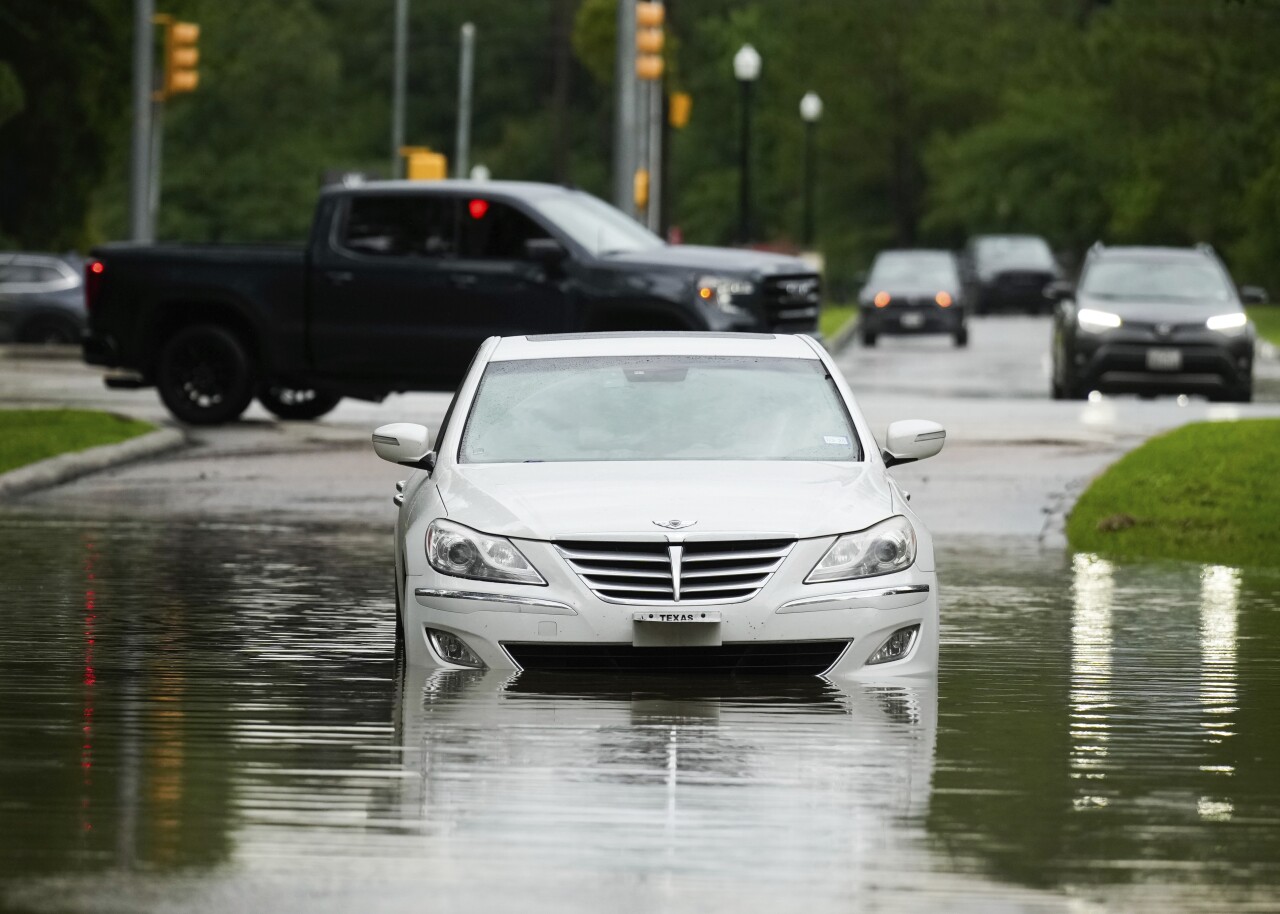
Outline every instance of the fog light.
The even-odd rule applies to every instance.
[[[431,629],[427,629],[427,634],[432,646],[441,659],[454,664],[476,668],[484,668],[485,664],[465,643],[462,639],[451,633]]]
[[[896,631],[886,639],[866,661],[867,665],[886,663],[902,659],[909,654],[918,636],[920,625],[916,624]]]

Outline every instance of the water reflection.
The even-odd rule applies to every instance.
[[[398,673],[393,659],[386,535],[308,527],[77,522],[0,515],[0,855],[0,908],[40,911],[415,910],[425,903],[478,910],[822,910],[878,905],[887,910],[1070,908],[1082,897],[1122,909],[1166,904],[1181,911],[1265,906],[1280,890],[1280,791],[1273,774],[1280,757],[1280,577],[1222,567],[1127,565],[1041,553],[1033,543],[1008,542],[941,553],[946,598],[939,683],[840,686],[820,679],[751,680]]]

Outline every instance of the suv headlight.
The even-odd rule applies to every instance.
[[[1079,327],[1083,330],[1096,333],[1120,327],[1122,323],[1120,316],[1112,313],[1087,308],[1078,310],[1076,317]]]
[[[546,586],[546,582],[512,542],[504,538],[487,535],[450,521],[436,518],[428,527],[425,542],[427,558],[432,568],[441,573],[470,579],[540,585]]]
[[[916,536],[908,520],[902,516],[895,516],[862,531],[840,536],[806,578],[804,583],[815,583],[853,579],[886,574],[904,570],[913,564],[916,553]]]
[[[1245,329],[1248,323],[1248,316],[1242,312],[1234,312],[1211,317],[1206,320],[1207,329],[1230,335],[1237,335]]]
[[[755,284],[746,279],[714,276],[706,276],[699,278],[696,287],[696,293],[699,300],[716,306],[727,313],[736,314],[745,313],[745,309],[733,302],[736,297],[751,295],[755,290]]]

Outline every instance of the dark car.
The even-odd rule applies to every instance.
[[[0,252],[0,340],[24,343],[71,344],[79,342],[86,323],[81,261],[77,256],[38,253]]]
[[[1044,297],[1043,291],[1048,284],[1062,278],[1062,272],[1048,244],[1043,238],[1032,235],[980,235],[970,239],[963,252],[962,263],[968,300],[974,314],[1017,311],[1032,313],[1046,313],[1052,309],[1052,303]]]
[[[1255,331],[1241,303],[1265,300],[1265,291],[1248,287],[1238,292],[1230,275],[1211,248],[1107,247],[1096,245],[1087,256],[1077,289],[1060,282],[1049,289],[1058,302],[1054,317],[1052,347],[1052,396],[1056,399],[1086,398],[1090,392],[1183,393],[1203,394],[1214,400],[1251,401]]]
[[[85,361],[112,369],[111,386],[156,386],[169,411],[185,422],[204,425],[237,419],[254,396],[281,418],[314,419],[348,396],[377,400],[395,391],[455,389],[478,346],[488,337],[591,331],[699,330],[721,332],[816,333],[821,293],[819,275],[797,258],[763,252],[668,244],[624,214],[587,193],[546,184],[491,181],[401,181],[329,188],[320,194],[309,243],[293,246],[115,244],[95,248],[88,278],[89,331],[84,340]]]
[[[956,346],[967,346],[968,334],[961,282],[955,257],[951,252],[939,250],[887,250],[877,255],[868,278],[859,295],[859,333],[864,346],[874,346],[879,334],[946,334],[952,336]]]

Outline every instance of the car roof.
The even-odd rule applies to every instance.
[[[1106,246],[1091,252],[1091,256],[1100,259],[1150,260],[1194,260],[1210,262],[1214,259],[1208,251],[1199,248],[1158,246]]]
[[[322,194],[349,196],[399,194],[408,195],[429,195],[447,193],[470,194],[528,199],[550,196],[581,193],[573,189],[549,183],[495,180],[444,179],[428,181],[412,180],[394,180],[372,181],[349,185],[332,185],[322,189]]]
[[[886,249],[881,251],[876,255],[877,259],[881,257],[889,256],[898,257],[902,256],[913,257],[917,256],[934,258],[939,257],[945,257],[950,259],[954,259],[954,252],[944,249],[922,249],[900,248],[898,249]]]
[[[673,331],[631,331],[502,337],[490,355],[490,361],[608,356],[662,356],[666,355],[729,356],[768,358],[819,359],[813,343],[806,336],[723,332]]]

